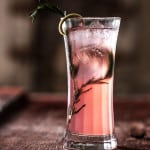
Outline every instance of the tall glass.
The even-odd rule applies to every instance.
[[[67,121],[66,134],[64,138],[64,149],[87,150],[97,150],[104,149],[108,150],[116,148],[117,144],[116,139],[114,135],[114,123],[113,100],[113,77],[115,57],[116,45],[117,39],[120,23],[120,17],[108,17],[104,18],[70,18],[66,20],[63,27],[66,33],[64,37],[66,52],[68,79],[68,98],[67,117]]]

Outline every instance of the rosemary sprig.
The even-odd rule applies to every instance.
[[[101,78],[97,79],[93,78],[89,79],[88,81],[81,85],[81,87],[75,90],[74,98],[74,102],[78,101],[76,102],[80,101],[78,100],[81,94],[88,92],[93,89],[91,88],[90,88],[86,90],[84,90],[85,87],[92,84],[109,84],[107,82],[101,81]]]
[[[92,91],[92,88],[86,89],[85,91],[85,89],[88,85],[97,84],[108,84],[108,82],[104,81],[103,80],[101,77],[96,79],[94,77],[90,79],[86,82],[82,84],[80,88],[77,88],[75,82],[76,84],[74,77],[75,79],[75,77],[77,74],[79,69],[79,65],[78,64],[77,69],[72,62],[71,55],[69,55],[70,57],[71,67],[70,65],[71,69],[70,67],[71,71],[72,72],[70,73],[75,72],[75,74],[71,74],[72,76],[74,87],[75,93],[74,91],[73,103],[71,107],[71,112],[70,114],[72,119],[72,117],[75,113],[76,114],[86,106],[86,104],[84,104],[79,108],[76,110],[75,106],[79,101],[80,103],[80,96],[85,93],[90,91],[91,89]],[[109,55],[109,68],[106,74],[105,78],[108,78],[112,76],[113,68],[114,66],[113,55],[111,52]],[[76,70],[73,70],[74,69]]]
[[[109,84],[106,82],[102,81],[102,79],[101,78],[95,79],[96,78],[92,78],[88,80],[88,81],[81,85],[81,87],[75,90],[73,101],[73,103],[70,111],[71,119],[72,117],[72,116],[80,112],[86,105],[87,104],[83,104],[80,108],[76,109],[75,106],[79,101],[80,103],[80,96],[85,93],[90,91],[91,90],[93,89],[91,88],[85,90],[83,89],[89,85],[94,84]],[[70,118],[69,123],[71,120]]]
[[[50,3],[51,2],[46,2],[42,3],[38,3],[40,4],[31,12],[30,17],[32,18],[32,22],[36,21],[35,20],[35,19],[40,11],[49,11],[59,15],[62,17],[64,17],[66,15],[66,11],[62,11],[59,7],[55,5]]]
[[[80,112],[80,110],[82,110],[86,105],[87,104],[83,104],[79,109],[73,111],[73,114],[78,114],[76,113]]]

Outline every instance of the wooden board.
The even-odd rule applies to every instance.
[[[61,146],[58,142],[62,139],[65,127],[66,113],[66,95],[62,94],[32,94],[28,100],[29,104],[20,111],[11,119],[6,123],[0,126],[0,150],[56,150],[61,150]],[[114,102],[115,114],[115,128],[116,134],[118,138],[118,146],[117,150],[150,150],[150,97],[142,96],[144,97],[137,97],[115,98]]]

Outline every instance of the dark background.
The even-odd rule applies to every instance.
[[[59,16],[48,12],[44,12],[39,15],[34,24],[29,17],[31,10],[35,8],[39,1],[37,0],[0,0],[0,86],[20,86],[32,92],[67,92],[67,84],[66,69],[65,52],[63,38],[58,32],[58,25],[60,17]],[[120,30],[118,39],[116,55],[115,75],[114,92],[115,95],[135,95],[150,94],[150,88],[150,45],[150,0],[88,0],[84,1],[70,0],[56,0],[50,2],[57,3],[63,10],[67,10],[68,13],[75,12],[82,14],[84,16],[95,17],[118,16],[122,18]]]

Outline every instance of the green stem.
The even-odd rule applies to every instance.
[[[35,20],[35,19],[40,11],[49,11],[59,15],[62,17],[64,17],[66,13],[66,12],[61,10],[58,6],[54,6],[56,5],[49,3],[51,2],[47,2],[43,3],[39,3],[39,5],[34,9],[30,15],[31,19],[32,17],[32,22],[36,21]]]

